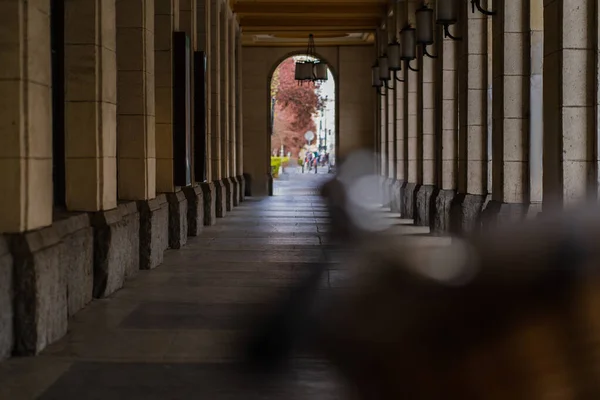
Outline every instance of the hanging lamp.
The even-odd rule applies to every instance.
[[[295,78],[301,86],[305,82],[309,83],[312,82],[320,82],[328,80],[328,67],[326,63],[319,59],[316,53],[316,48],[314,42],[314,35],[310,33],[306,53],[306,59],[302,61],[297,61],[295,65]]]

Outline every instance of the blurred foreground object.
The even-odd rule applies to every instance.
[[[389,235],[381,223],[359,222],[370,217],[369,205],[386,200],[381,193],[357,190],[370,175],[380,185],[369,169],[352,169],[343,164],[338,177],[324,188],[337,234],[345,237],[358,254],[344,268],[348,270],[347,284],[314,302],[309,296],[296,303],[296,309],[303,307],[303,337],[310,337],[313,351],[331,361],[345,377],[350,388],[361,399],[446,400],[561,400],[600,399],[600,282],[598,272],[600,228],[600,211],[596,204],[573,211],[545,215],[540,219],[523,222],[465,239],[454,239],[449,246],[422,248],[409,247],[402,237]],[[308,279],[301,287],[307,288],[316,283]]]

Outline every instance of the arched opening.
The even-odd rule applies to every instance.
[[[313,61],[303,54],[293,54],[287,56],[275,65],[269,79],[269,121],[268,128],[269,140],[270,168],[273,185],[270,191],[270,195],[289,194],[312,194],[320,182],[335,170],[338,143],[336,85],[334,74],[327,62],[327,80],[313,83],[299,83],[295,78],[295,66],[298,61]]]

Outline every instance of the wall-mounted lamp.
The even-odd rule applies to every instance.
[[[471,0],[472,9],[472,13],[475,13],[475,9],[479,10],[482,14],[489,16],[493,16],[497,14],[497,12],[493,11],[489,11],[482,8],[480,0]]]
[[[394,38],[393,42],[389,43],[387,49],[388,62],[389,70],[393,73],[395,81],[403,82],[405,81],[397,77],[398,72],[402,70],[401,47],[400,43]]]
[[[411,71],[418,72],[418,69],[413,68],[409,63],[416,58],[416,29],[409,26],[404,27],[400,32],[401,52],[401,59],[407,62],[407,66]]]
[[[380,77],[380,68],[377,60],[374,65],[372,67],[372,87],[376,88],[378,94],[382,96],[386,94],[380,90],[383,86],[383,83]]]
[[[424,2],[422,7],[415,11],[416,23],[416,42],[422,45],[423,50],[423,54],[431,58],[437,58],[437,56],[434,56],[427,51],[427,46],[434,44],[433,19],[433,9],[429,8]]]
[[[457,37],[452,35],[449,30],[449,26],[457,23],[458,19],[457,4],[456,0],[437,0],[436,13],[437,11],[436,19],[436,23],[444,26],[444,36],[452,39],[453,40],[460,40],[463,38]]]

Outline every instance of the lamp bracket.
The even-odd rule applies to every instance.
[[[415,72],[419,72],[419,69],[417,68],[415,68],[411,66],[411,61],[413,60],[407,60],[407,66],[411,71]]]
[[[427,45],[423,45],[423,55],[424,55],[430,58],[435,59],[439,57],[437,55],[433,55],[428,52]]]
[[[453,40],[458,41],[462,40],[462,37],[458,37],[451,34],[449,30],[449,26],[451,25],[445,24],[444,25],[444,37],[447,37]]]
[[[471,0],[472,9],[472,13],[475,13],[475,9],[479,10],[482,14],[489,16],[493,16],[497,14],[497,12],[495,11],[490,11],[483,9],[480,3],[480,0]]]
[[[383,81],[384,87],[388,90],[393,90],[394,88],[389,86],[388,84],[388,80],[384,80],[386,81]]]
[[[405,82],[405,80],[403,79],[399,79],[397,76],[397,72],[399,71],[394,71],[394,79],[399,82]]]

